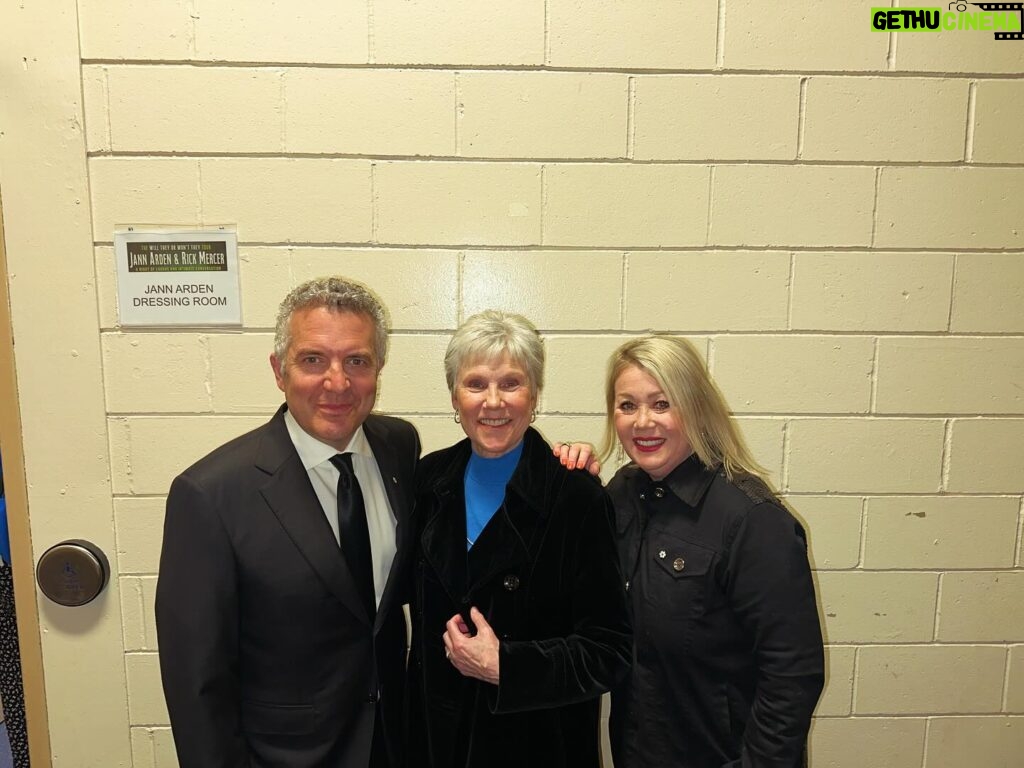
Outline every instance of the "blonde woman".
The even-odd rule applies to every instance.
[[[635,643],[632,670],[624,683],[613,690],[610,729],[615,768],[670,766],[681,768],[779,768],[802,765],[809,723],[824,680],[822,639],[803,529],[773,494],[729,414],[728,408],[692,344],[681,338],[649,337],[626,342],[613,353],[608,365],[606,388],[608,418],[602,454],[607,459],[616,441],[632,461],[618,471],[607,488],[615,506],[618,549],[634,623]]]

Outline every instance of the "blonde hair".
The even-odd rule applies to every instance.
[[[705,363],[691,342],[683,338],[664,336],[650,336],[626,342],[614,351],[608,362],[605,386],[607,417],[601,448],[601,458],[607,462],[618,441],[614,423],[615,407],[615,386],[620,375],[629,367],[635,366],[654,378],[674,410],[693,449],[702,463],[709,468],[721,465],[730,481],[740,474],[755,475],[767,482],[767,472],[754,459],[730,414],[727,403],[708,373]]]

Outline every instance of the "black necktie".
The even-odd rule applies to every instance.
[[[359,593],[371,619],[375,618],[376,604],[370,542],[364,501],[360,486],[353,470],[351,453],[334,455],[330,460],[340,473],[337,489],[338,520],[340,544]]]

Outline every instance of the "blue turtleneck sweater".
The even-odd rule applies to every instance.
[[[523,448],[522,440],[517,446],[502,456],[495,458],[484,458],[473,452],[467,466],[464,482],[466,513],[467,548],[471,548],[481,532],[502,504],[507,484],[519,461]]]

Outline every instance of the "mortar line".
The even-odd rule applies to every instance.
[[[880,338],[876,336],[873,340],[873,350],[870,374],[870,382],[869,413],[873,414],[877,413],[877,401],[879,370]]]
[[[943,444],[940,467],[940,486],[939,493],[944,494],[948,491],[949,485],[949,479],[951,464],[953,419],[948,417],[944,422]]]
[[[973,80],[969,82],[968,92],[967,119],[965,130],[964,161],[967,163],[973,163],[975,132],[976,109],[977,95],[977,81]]]
[[[869,241],[869,249],[875,249],[878,224],[879,206],[882,166],[876,166],[875,173],[873,196],[873,204],[871,220],[871,229]]]
[[[726,0],[719,0],[718,5],[718,21],[716,33],[716,58],[715,69],[724,69],[725,39],[726,5]]]
[[[1022,539],[1024,539],[1024,495],[1020,500],[1020,506],[1018,514],[1018,528],[1016,540],[1015,559],[1015,567],[1020,567],[1024,566],[1024,552],[1022,552]]]
[[[799,85],[798,110],[798,116],[796,156],[797,161],[803,158],[806,127],[806,105],[809,77],[801,77]]]
[[[547,176],[547,165],[541,162],[539,175],[540,175],[541,198],[540,205],[541,206],[539,220],[538,248],[543,248],[545,241],[545,220],[547,215],[548,205],[548,192],[546,174]]]
[[[954,315],[954,307],[956,299],[956,286],[961,254],[957,253],[953,255],[953,266],[950,283],[949,292],[949,308],[947,316],[947,322],[946,331],[952,333],[952,322]]]
[[[897,33],[890,31],[888,34],[888,43],[886,57],[886,70],[889,72],[896,72],[897,44]]]
[[[376,190],[376,181],[377,162],[375,161],[370,163],[370,176],[369,180],[371,203],[371,225],[370,242],[375,245],[378,244],[378,204]]]
[[[711,165],[709,168],[707,200],[707,218],[705,230],[705,237],[704,246],[707,247],[711,240],[711,234],[713,211],[714,184],[716,165]]]
[[[627,83],[626,148],[626,159],[633,159],[635,155],[635,114],[636,92],[636,82],[635,77],[629,76]]]
[[[465,301],[464,290],[464,272],[466,255],[465,251],[460,251],[457,256],[457,271],[456,275],[457,289],[457,302],[456,325],[460,326],[464,319],[464,305]]]
[[[376,64],[375,39],[375,9],[374,0],[367,0],[367,59],[369,64]]]
[[[863,570],[865,560],[868,520],[868,499],[866,496],[861,498],[860,521],[860,535],[857,570]]]
[[[543,45],[543,61],[545,66],[550,64],[551,47],[550,34],[550,4],[549,0],[545,0],[544,5]]]
[[[454,153],[456,157],[460,157],[462,153],[461,119],[462,115],[461,104],[461,71],[457,70],[453,73],[454,85]]]
[[[793,331],[793,314],[794,304],[795,280],[796,252],[790,252],[789,281],[787,296],[787,331]]]
[[[628,250],[621,253],[620,268],[620,286],[619,329],[625,329],[626,309],[628,302],[628,284],[629,254]]]

